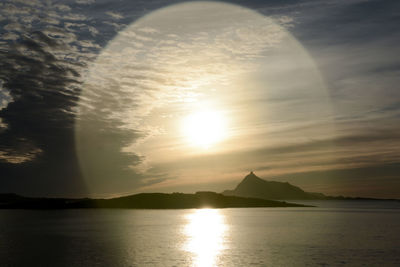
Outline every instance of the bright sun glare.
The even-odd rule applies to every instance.
[[[226,120],[221,112],[210,110],[205,111],[200,111],[193,113],[189,115],[184,119],[182,123],[182,127],[183,133],[186,138],[188,143],[192,145],[204,148],[208,148],[213,145],[221,141],[225,138],[227,133],[226,128]]]
[[[185,228],[185,232],[188,238],[188,241],[184,248],[186,250],[194,254],[195,258],[193,266],[202,267],[208,267],[217,266],[218,256],[225,247],[224,235],[228,227],[224,221],[224,217],[217,209],[199,209],[187,216],[188,224]]]

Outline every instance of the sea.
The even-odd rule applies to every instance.
[[[400,266],[400,202],[392,201],[340,201],[304,201],[300,202],[317,207],[283,208],[242,208],[167,210],[91,209],[61,210],[0,210],[0,266],[127,266],[302,266]]]

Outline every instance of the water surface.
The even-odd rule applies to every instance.
[[[0,210],[0,266],[329,266],[400,266],[400,204],[394,202],[390,204],[379,202],[335,202],[325,201],[316,208],[248,208],[204,210],[53,210],[42,211],[22,210]]]

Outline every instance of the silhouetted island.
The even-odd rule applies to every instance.
[[[95,199],[85,198],[81,199],[61,198],[39,198],[25,197],[14,194],[0,194],[0,209],[70,209],[93,208],[146,209],[180,209],[203,208],[268,207],[310,207],[310,206],[286,202],[281,200],[379,200],[400,201],[395,199],[382,199],[353,197],[333,196],[327,196],[321,193],[317,193],[307,192],[298,187],[285,182],[267,181],[260,178],[251,172],[238,184],[234,190],[226,190],[220,194],[213,192],[197,192],[194,194],[174,193],[170,194],[164,193],[143,193],[115,198],[107,199]]]
[[[203,208],[214,208],[257,207],[308,207],[304,205],[271,200],[230,196],[226,196],[213,192],[198,192],[194,194],[174,193],[170,194],[162,193],[144,193],[133,195],[109,199],[91,199],[87,198],[83,199],[51,198],[36,198],[24,197],[14,194],[0,194],[0,208],[7,209],[69,209],[92,208],[102,208],[137,209],[180,209]]]
[[[275,200],[392,200],[399,201],[394,199],[387,199],[365,198],[355,197],[333,196],[328,196],[321,193],[307,192],[298,187],[291,184],[287,182],[269,181],[261,179],[252,172],[250,172],[236,187],[234,190],[226,190],[222,192],[223,195],[228,196],[248,197],[264,199]]]
[[[302,189],[296,186],[290,184],[286,182],[268,181],[262,179],[257,176],[252,172],[251,172],[238,184],[234,190],[226,190],[221,194],[229,196],[252,197],[264,199],[295,199],[299,200],[320,199],[325,199],[328,197],[321,193],[312,193],[303,191]]]

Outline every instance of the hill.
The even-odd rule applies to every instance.
[[[304,207],[305,205],[270,200],[232,196],[226,196],[212,192],[198,192],[194,194],[172,193],[174,194],[156,193],[144,193],[122,197],[109,199],[75,199],[53,198],[29,198],[11,194],[0,194],[0,208],[7,209],[60,209],[99,208],[139,209],[179,209],[202,208],[222,208],[245,207]]]
[[[306,192],[300,188],[296,186],[292,185],[288,183],[273,181],[267,181],[260,178],[251,172],[238,184],[234,190],[226,190],[221,194],[229,196],[251,197],[264,199],[293,200],[298,199],[296,200],[325,199],[332,199],[332,197],[328,197],[321,193],[316,193]]]

